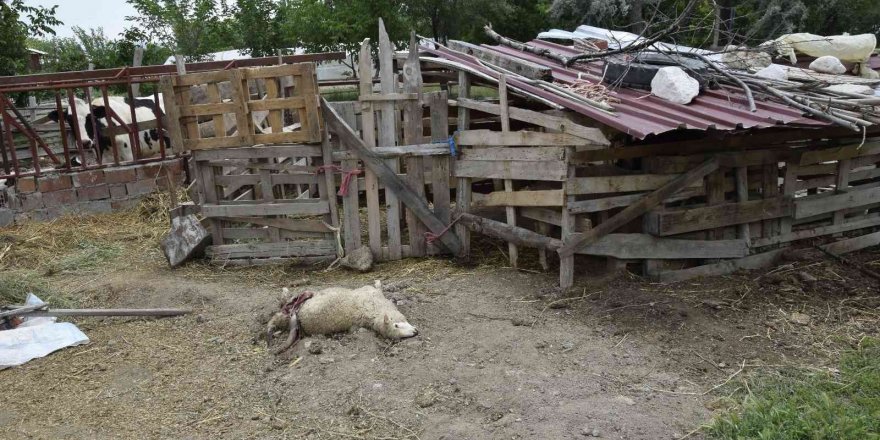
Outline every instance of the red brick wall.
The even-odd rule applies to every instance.
[[[50,174],[36,177],[26,177],[17,180],[14,186],[6,190],[5,205],[0,208],[0,227],[5,226],[3,219],[14,219],[15,223],[30,220],[48,220],[67,213],[78,213],[93,214],[110,212],[117,209],[125,209],[134,206],[144,197],[158,190],[168,188],[168,175],[174,184],[183,185],[185,178],[182,159],[175,159],[162,162],[60,174]]]

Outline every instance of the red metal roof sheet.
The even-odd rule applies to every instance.
[[[756,99],[757,111],[753,113],[748,110],[746,97],[742,90],[730,87],[704,91],[688,105],[676,104],[651,95],[649,91],[622,87],[611,90],[609,95],[621,101],[610,105],[616,110],[613,115],[598,109],[549,92],[525,82],[509,79],[509,83],[611,127],[639,139],[679,129],[714,130],[731,130],[747,128],[765,128],[784,124],[829,125],[825,122],[807,118],[799,111],[778,103]],[[603,66],[601,61],[567,68],[552,60],[530,53],[503,46],[484,46],[507,55],[537,63],[551,68],[554,80],[560,83],[572,83],[579,79],[600,82]],[[446,49],[425,49],[429,54],[463,63],[497,78],[496,72],[477,62],[474,57]],[[573,48],[535,39],[529,44],[571,56],[578,53]]]

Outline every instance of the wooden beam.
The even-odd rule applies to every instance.
[[[871,214],[871,217],[834,225],[823,226],[800,230],[766,238],[755,239],[752,244],[753,247],[762,247],[816,237],[872,227],[880,226],[880,215],[875,214]]]
[[[561,227],[563,223],[562,214],[561,210],[539,207],[524,207],[518,212],[522,217],[533,220],[540,224],[552,225]],[[592,221],[586,216],[573,216],[575,220],[574,229],[582,231],[589,230],[592,226]]]
[[[786,249],[779,249],[763,253],[754,255],[734,260],[730,260],[681,270],[661,272],[658,276],[660,282],[665,283],[670,283],[688,280],[693,278],[724,275],[732,273],[740,270],[752,270],[766,267],[774,263]]]
[[[458,160],[453,162],[452,171],[454,177],[462,177],[496,179],[534,180],[547,181],[565,181],[567,176],[567,164],[563,161],[494,161],[472,160]]]
[[[679,177],[679,174],[636,174],[634,175],[604,176],[590,177],[577,177],[569,180],[566,184],[566,189],[568,193],[573,195],[628,192],[647,191],[652,191],[657,189]],[[703,188],[702,182],[695,181],[687,188]]]
[[[471,231],[484,234],[493,237],[521,246],[536,248],[543,248],[551,250],[556,250],[562,246],[561,240],[545,236],[521,227],[513,226],[500,222],[475,215],[466,213],[457,213],[460,218],[459,222],[469,228]]]
[[[366,167],[376,174],[382,184],[396,195],[418,218],[425,225],[435,234],[439,235],[442,242],[454,255],[459,255],[461,250],[461,243],[456,235],[445,233],[447,226],[434,215],[423,198],[421,198],[400,179],[394,171],[380,158],[374,155],[357,136],[348,125],[344,123],[340,117],[322,96],[321,105],[325,123],[332,129],[334,134],[339,137],[341,144],[357,154]]]
[[[648,221],[655,225],[652,229],[660,236],[672,235],[761,221],[766,221],[791,215],[794,210],[794,204],[791,198],[785,197],[770,198],[738,203],[727,203],[711,206],[678,210],[671,210],[650,214]]]
[[[609,147],[610,142],[600,129],[581,125],[564,118],[515,107],[509,107],[509,115],[510,119],[529,123],[541,127],[554,130],[563,133],[579,137],[598,147]],[[469,99],[460,96],[458,100],[453,103],[465,111],[469,109],[500,116],[501,112],[501,106],[497,104]]]
[[[550,133],[531,131],[522,131],[500,132],[489,130],[469,130],[459,132],[456,136],[456,144],[466,146],[584,146],[591,145],[590,141],[578,137],[563,133]]]
[[[578,251],[578,254],[613,257],[620,259],[703,259],[726,258],[738,258],[747,256],[749,250],[745,240],[689,240],[661,238],[646,234],[608,234],[590,245]]]
[[[873,246],[880,245],[880,232],[875,232],[870,234],[843,240],[825,245],[820,247],[825,251],[836,255],[840,255]]]
[[[560,256],[565,257],[571,256],[578,250],[594,242],[599,238],[612,232],[649,211],[677,192],[691,185],[719,168],[719,164],[716,157],[708,160],[696,168],[674,179],[607,220],[596,227],[585,233],[573,234],[570,239],[558,252]]]
[[[450,49],[468,54],[488,63],[502,68],[528,78],[536,80],[552,80],[552,72],[550,68],[536,63],[506,55],[488,48],[457,40],[449,40],[447,44]]]
[[[508,191],[499,191],[480,196],[474,195],[472,202],[472,206],[507,206],[511,207],[515,206],[528,207],[557,206],[563,206],[564,202],[565,194],[563,190],[514,191]]]
[[[282,257],[336,256],[336,244],[329,240],[310,240],[306,241],[287,241],[275,243],[258,243],[217,245],[208,247],[205,254],[214,259],[259,258]]]
[[[801,219],[825,213],[876,203],[880,198],[880,187],[876,187],[860,190],[852,189],[848,192],[829,196],[823,195],[811,197],[799,198],[795,200],[795,219]]]

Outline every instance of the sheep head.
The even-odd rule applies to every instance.
[[[404,321],[402,322],[392,322],[386,313],[384,316],[382,327],[383,326],[381,333],[386,337],[392,339],[403,339],[413,337],[417,335],[418,331],[416,327]]]

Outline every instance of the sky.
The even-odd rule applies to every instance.
[[[124,0],[25,0],[25,4],[32,6],[42,6],[49,7],[57,5],[56,17],[65,24],[54,29],[59,37],[73,37],[72,27],[77,26],[85,29],[102,27],[106,35],[111,38],[115,38],[130,24],[125,21],[126,16],[135,15],[134,9]]]

